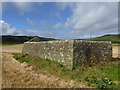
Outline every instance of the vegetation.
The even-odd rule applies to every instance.
[[[0,44],[5,45],[7,45],[20,44],[30,40],[31,41],[44,41],[55,40],[57,39],[51,38],[47,38],[35,36],[14,36],[8,35],[4,35],[0,37],[2,37],[2,43]],[[120,41],[119,37],[120,39],[120,34],[108,34],[110,35],[105,35],[103,36],[90,39],[86,39],[88,40],[99,41],[111,41],[113,43],[119,43],[120,45]],[[78,38],[77,40],[79,40]]]
[[[110,35],[105,35],[103,36],[90,39],[90,40],[101,41],[111,41],[113,43],[119,43],[120,45],[120,34],[108,34]]]
[[[88,82],[88,85],[92,85],[92,84],[96,86],[96,88],[102,89],[103,90],[107,90],[105,89],[110,90],[112,87],[113,89],[113,85],[115,88],[115,84],[112,82],[113,81],[105,77],[96,78],[94,77],[86,77],[85,80],[86,81]]]
[[[102,89],[107,88],[115,88],[119,87],[120,89],[120,85],[117,84],[119,83],[117,83],[119,78],[118,77],[118,72],[119,68],[118,67],[118,63],[120,62],[119,60],[115,61],[111,62],[113,61],[107,62],[109,61],[103,62],[98,63],[100,64],[94,63],[91,65],[83,65],[75,66],[77,67],[73,70],[66,69],[66,67],[54,61],[42,59],[37,57],[34,57],[26,54],[24,55],[15,53],[13,54],[15,59],[22,63],[23,62],[29,63],[30,64],[34,67],[38,69],[39,69],[40,72],[45,73],[49,75],[50,74],[55,75],[61,77],[65,79],[70,79],[75,80],[79,82],[83,82],[87,84],[88,86],[95,87]]]
[[[0,37],[2,37],[2,43],[0,44],[5,45],[10,45],[17,44],[21,44],[34,38],[35,39],[38,41],[38,40],[41,41],[56,40],[52,38],[47,38],[35,36],[14,36],[8,35],[4,35]]]
[[[112,46],[120,46],[120,43],[113,43]]]

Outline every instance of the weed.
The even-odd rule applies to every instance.
[[[87,81],[87,84],[90,86],[94,85],[96,88],[103,90],[107,90],[108,89],[109,90],[116,87],[115,84],[116,83],[112,83],[114,82],[106,77],[102,77],[98,78],[94,77],[87,77],[86,76],[85,81]]]

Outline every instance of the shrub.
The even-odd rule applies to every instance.
[[[113,85],[112,80],[109,79],[105,77],[101,77],[98,79],[94,77],[87,77],[86,76],[85,81],[87,81],[89,86],[93,85],[93,83],[96,87],[97,88],[103,90],[109,89],[109,90],[113,88]]]

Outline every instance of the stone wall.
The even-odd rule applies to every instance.
[[[65,41],[61,40],[63,41],[59,40],[61,41],[50,41],[34,42],[25,42],[24,44],[23,51],[21,52],[25,53],[35,56],[37,56],[43,58],[52,60],[62,63],[62,64],[67,66],[67,67],[71,69],[71,67],[73,67],[72,63],[73,59],[73,40],[63,40]]]
[[[86,63],[90,63],[92,61],[96,61],[98,62],[104,60],[110,60],[112,57],[112,46],[111,42],[105,41],[91,41],[75,40],[60,40],[58,41],[50,41],[34,42],[25,42],[24,45],[23,50],[23,54],[29,54],[35,56],[56,61],[66,66],[71,69],[77,65],[80,64]]]
[[[84,64],[88,63],[97,62],[105,60],[111,60],[112,58],[112,46],[111,42],[107,41],[86,41],[78,40],[74,40],[73,47],[73,65],[76,66],[77,64],[81,64],[86,63]]]

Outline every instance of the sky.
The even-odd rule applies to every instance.
[[[2,31],[0,34],[1,35],[5,35],[24,36],[24,35],[31,36],[36,36],[52,38],[61,39],[81,39],[85,38],[96,37],[107,34],[117,34],[118,32],[118,3],[116,2],[2,2],[2,20],[1,18],[0,23],[2,26]]]

